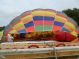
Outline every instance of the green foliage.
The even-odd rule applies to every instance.
[[[68,15],[66,16],[68,16],[75,20],[78,24],[79,26],[79,9],[75,8],[71,9],[63,10],[64,13]]]
[[[3,31],[5,27],[5,26],[1,27],[0,26],[0,31]]]

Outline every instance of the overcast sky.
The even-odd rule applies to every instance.
[[[56,11],[61,11],[65,9],[72,8],[70,9],[75,8],[79,8],[79,0],[0,0],[0,26],[7,26],[5,25],[9,24],[10,21],[17,16],[26,11],[29,10],[40,8],[44,8],[47,9],[45,8],[51,9],[58,10]]]

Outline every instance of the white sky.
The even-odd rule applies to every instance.
[[[70,9],[75,8],[79,8],[79,0],[0,0],[0,26],[7,26],[5,25],[9,24],[10,21],[17,16],[26,11],[29,10],[40,8],[46,9],[45,8],[49,9],[53,9],[59,11],[61,11],[65,9],[72,8]]]

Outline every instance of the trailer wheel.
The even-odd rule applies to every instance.
[[[60,43],[55,46],[57,47],[64,47],[66,45],[64,43]]]
[[[39,46],[37,45],[32,45],[28,46],[28,48],[39,48]]]

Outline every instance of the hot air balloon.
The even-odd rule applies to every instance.
[[[3,42],[8,41],[7,37],[8,33],[15,34],[21,34],[25,33],[23,34],[27,36],[27,33],[30,38],[34,35],[34,34],[38,36],[39,34],[38,33],[44,32],[48,32],[46,33],[50,32],[54,31],[53,32],[57,31],[62,32],[68,32],[72,35],[76,37],[77,37],[77,33],[76,30],[77,30],[76,26],[77,26],[75,22],[75,21],[69,19],[71,18],[68,17],[63,13],[50,9],[36,9],[28,11],[27,11],[23,13],[19,16],[18,16],[11,21],[8,25],[8,27],[7,25],[4,31],[2,39]],[[29,33],[33,33],[33,35],[31,34]],[[22,34],[21,36],[23,36]]]

